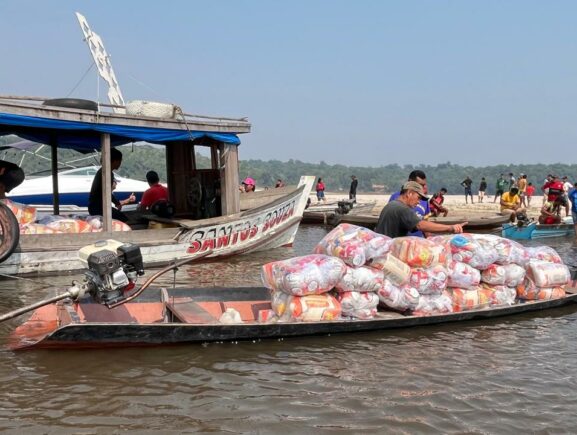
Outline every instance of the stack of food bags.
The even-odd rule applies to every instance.
[[[336,317],[338,311],[345,318],[369,319],[375,317],[379,303],[391,309],[408,314],[422,316],[502,306],[512,305],[516,299],[547,299],[563,297],[565,285],[569,282],[569,271],[555,251],[548,247],[526,248],[514,241],[493,235],[467,234],[437,236],[427,239],[415,237],[390,238],[350,224],[341,224],[324,237],[315,248],[313,255],[263,265],[263,283],[273,291],[273,309],[280,320],[325,320]],[[309,295],[322,295],[327,314],[306,315],[310,307],[295,298],[303,298]],[[340,309],[331,298],[334,293]]]

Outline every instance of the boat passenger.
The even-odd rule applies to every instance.
[[[519,189],[516,187],[512,187],[509,192],[504,193],[501,197],[500,203],[501,207],[501,215],[509,215],[511,223],[515,221],[517,213],[525,212],[525,208],[521,207],[521,202],[519,194]]]
[[[18,186],[24,181],[25,177],[24,171],[17,165],[8,161],[0,160],[0,199],[5,199],[6,195],[5,194],[10,192],[13,189]]]
[[[88,209],[90,215],[103,215],[102,200],[102,167],[97,172],[94,177],[89,196]],[[112,218],[123,222],[127,222],[128,218],[125,214],[121,212],[122,206],[135,201],[134,194],[122,201],[116,198],[116,197],[113,193],[111,199],[116,208],[112,208]],[[118,150],[112,147],[110,156],[111,162],[111,170],[113,171],[120,168],[122,161],[122,153]],[[116,181],[112,173],[112,188],[114,188]]]
[[[554,202],[547,201],[543,206],[538,220],[540,224],[546,224],[548,225],[561,223],[561,218],[560,213],[562,204],[562,200],[559,196]]]
[[[415,170],[410,173],[407,181],[414,181],[423,187],[424,193],[426,196],[427,192],[427,186],[426,175],[423,171],[419,170]],[[418,204],[414,207],[414,211],[419,219],[426,219],[430,213],[430,208],[428,200],[419,200]],[[420,237],[425,237],[424,233],[419,230],[412,232],[408,235]],[[396,192],[391,195],[388,202],[392,202],[400,197],[400,192]]]
[[[428,201],[425,191],[422,185],[415,181],[408,181],[403,186],[397,199],[389,202],[381,212],[375,231],[393,238],[407,236],[416,229],[423,232],[430,233],[463,233],[463,227],[467,222],[451,225],[447,225],[424,220],[415,214],[414,209],[421,200]]]
[[[240,188],[241,193],[249,193],[254,192],[256,188],[256,184],[254,179],[250,177],[248,177],[244,179]]]
[[[443,187],[438,192],[433,195],[429,201],[430,207],[431,215],[435,217],[441,216],[446,217],[448,214],[448,209],[443,206],[444,200],[444,196],[447,192],[447,189]]]
[[[565,209],[566,216],[569,216],[570,210],[568,201],[564,191],[564,184],[562,180],[556,175],[552,175],[552,180],[548,182],[543,185],[543,190],[548,192],[547,195],[547,202],[553,202],[559,197],[561,198],[563,205]]]
[[[141,201],[138,206],[138,210],[143,211],[150,210],[154,203],[161,202],[161,201],[168,202],[169,196],[168,189],[164,186],[160,184],[160,180],[157,171],[148,171],[146,175],[146,179],[150,187],[143,193]]]
[[[577,187],[575,187],[569,191],[568,196],[569,200],[571,203],[572,216],[575,232],[576,238],[577,236]],[[573,185],[576,186],[577,182]]]

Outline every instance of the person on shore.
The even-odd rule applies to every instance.
[[[515,222],[517,214],[526,211],[521,205],[518,187],[512,187],[509,191],[504,193],[501,197],[500,203],[501,209],[501,214],[505,215],[509,215],[511,222]]]
[[[393,238],[406,236],[417,230],[428,233],[463,233],[463,227],[468,222],[452,225],[447,225],[424,220],[415,214],[414,209],[419,203],[419,201],[428,201],[423,186],[415,181],[408,181],[403,186],[397,199],[389,202],[381,211],[375,230],[375,232],[386,235]]]
[[[102,166],[97,172],[94,177],[89,196],[88,205],[88,210],[90,215],[103,215],[102,192]],[[118,220],[123,222],[127,222],[128,218],[125,214],[121,212],[122,206],[135,201],[134,195],[132,195],[128,198],[121,201],[112,192],[111,199],[116,208],[112,208],[112,219]],[[110,155],[111,171],[119,169],[122,163],[123,154],[115,148],[111,148]],[[113,190],[116,185],[116,181],[112,172],[111,174],[111,179],[112,183],[111,190]]]
[[[18,186],[24,181],[25,177],[24,171],[17,165],[8,161],[0,160],[0,199],[6,199],[6,193],[8,193],[13,189]]]
[[[572,187],[574,188],[570,190],[568,194],[568,200],[570,201],[571,205],[572,216],[576,238],[577,238],[577,187]],[[577,185],[575,182],[574,186]]]
[[[150,210],[152,206],[156,203],[160,201],[168,202],[169,196],[167,188],[161,184],[157,172],[153,171],[149,171],[146,175],[146,179],[150,187],[143,193],[141,201],[138,206],[138,210],[143,211]]]
[[[482,204],[484,197],[485,199],[485,195],[487,187],[487,183],[485,177],[482,177],[481,181],[479,185],[478,196],[478,202]]]
[[[507,182],[504,178],[504,174],[500,174],[500,177],[497,179],[495,187],[496,187],[496,191],[494,199],[494,204],[499,197],[499,200],[504,193],[506,188]]]
[[[526,189],[526,197],[527,207],[528,209],[531,205],[531,200],[534,194],[535,190],[535,189],[534,185],[530,182],[529,182]]]
[[[526,198],[527,179],[527,175],[524,174],[520,174],[519,181],[518,179],[517,186],[519,190],[519,194],[521,201],[521,205],[526,208],[527,207]]]
[[[540,214],[538,221],[541,224],[546,224],[550,225],[554,224],[558,224],[561,222],[561,218],[560,213],[562,204],[562,200],[559,196],[554,202],[547,201],[541,209]]]
[[[509,192],[512,187],[517,187],[517,182],[515,178],[513,173],[509,173]]]
[[[280,179],[277,179],[275,186],[275,188],[280,188],[285,187],[285,184],[282,179],[278,178]]]
[[[466,204],[468,204],[468,198],[470,195],[471,200],[471,204],[474,204],[471,186],[472,186],[472,181],[471,179],[468,175],[465,180],[464,180],[460,183],[465,189],[465,196]]]
[[[414,181],[418,184],[422,186],[426,196],[427,190],[427,186],[426,175],[423,171],[419,170],[413,170],[409,175],[407,181]],[[421,199],[414,208],[415,214],[421,219],[425,219],[430,214],[430,210],[429,201]],[[421,230],[417,230],[410,233],[409,235],[419,237],[425,237],[425,234]],[[400,196],[400,191],[392,194],[389,199],[389,203],[399,198]]]
[[[322,180],[323,179],[319,177],[317,182],[316,185],[316,194],[318,203],[322,202],[320,201],[326,202],[325,193],[325,185]]]
[[[433,194],[429,201],[431,216],[436,217],[441,216],[446,217],[448,214],[448,209],[443,206],[444,200],[444,195],[447,194],[447,189],[443,187],[437,193]]]
[[[357,176],[353,175],[351,177],[351,181],[349,193],[349,200],[350,200],[354,203],[356,203],[356,195],[358,184]]]
[[[254,179],[250,177],[246,177],[241,184],[240,188],[239,188],[241,193],[251,193],[255,192],[256,187],[256,183]]]

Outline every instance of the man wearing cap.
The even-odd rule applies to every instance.
[[[411,231],[418,230],[428,233],[463,233],[463,227],[467,222],[461,224],[447,225],[423,220],[416,215],[413,209],[418,204],[420,200],[428,200],[423,187],[418,183],[414,181],[408,181],[403,186],[397,199],[390,202],[385,206],[381,212],[375,231],[393,238],[407,236]]]
[[[429,202],[426,200],[420,200],[415,206],[413,211],[419,219],[423,219],[427,217],[431,212]],[[419,170],[413,170],[409,175],[407,181],[413,181],[417,183],[422,186],[425,194],[427,193],[427,186],[426,175],[423,171]],[[425,237],[424,232],[417,230],[415,230],[408,235],[420,237]],[[389,203],[396,200],[400,197],[400,191],[392,194],[389,199]]]

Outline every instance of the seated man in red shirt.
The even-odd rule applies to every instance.
[[[150,171],[146,174],[146,178],[150,188],[144,192],[140,203],[138,209],[142,211],[150,210],[152,206],[156,203],[160,201],[168,202],[169,197],[167,188],[159,183],[159,178],[158,174],[154,171]]]
[[[441,188],[438,192],[433,195],[429,201],[431,215],[434,217],[442,216],[445,217],[448,215],[448,210],[443,206],[444,200],[444,196],[447,192],[447,188]]]

